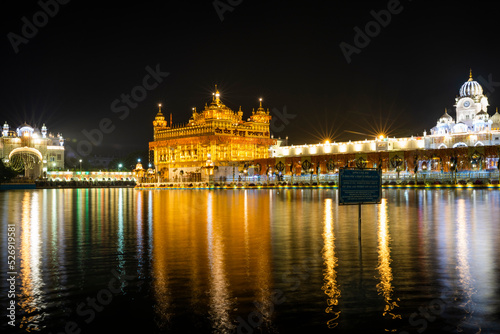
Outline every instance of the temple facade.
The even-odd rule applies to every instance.
[[[39,130],[27,124],[20,125],[15,131],[11,130],[6,121],[2,129],[2,135],[0,139],[0,157],[4,163],[13,167],[18,170],[24,170],[25,177],[32,179],[42,177],[46,177],[47,170],[60,170],[64,168],[64,139],[61,134],[54,135],[47,132],[47,128],[44,123]]]
[[[492,116],[488,112],[488,99],[479,83],[475,81],[470,73],[469,78],[460,88],[455,103],[456,120],[446,110],[429,133],[424,130],[423,135],[399,138],[388,138],[384,136],[360,141],[338,142],[328,142],[309,145],[300,145],[282,146],[278,144],[270,148],[270,159],[253,161],[261,175],[270,171],[287,175],[306,173],[333,173],[343,166],[354,167],[358,166],[367,167],[382,168],[384,172],[397,171],[417,172],[422,171],[477,170],[497,170],[500,150],[500,115],[497,110]]]
[[[150,159],[154,161],[155,173],[159,181],[200,181],[215,178],[221,179],[238,175],[241,169],[255,159],[265,159],[269,157],[269,148],[276,144],[276,140],[271,137],[269,128],[271,117],[269,109],[265,110],[262,106],[262,98],[257,110],[253,110],[245,122],[241,108],[237,111],[233,111],[221,101],[220,92],[216,89],[211,102],[206,104],[203,110],[199,112],[194,107],[189,122],[182,124],[173,124],[171,113],[169,122],[167,121],[159,104],[159,110],[153,122],[154,140],[149,143]]]

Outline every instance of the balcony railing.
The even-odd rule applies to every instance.
[[[443,184],[465,183],[473,183],[478,180],[487,183],[498,181],[500,176],[498,170],[494,171],[464,171],[455,173],[449,172],[417,172],[417,174],[404,172],[396,173],[383,173],[382,178],[382,184],[388,183],[407,184],[411,182],[420,183],[432,183],[438,181]],[[313,175],[307,174],[290,176],[292,175],[267,175],[239,176],[215,177],[214,182],[227,184],[228,183],[259,183],[280,182],[309,184],[316,183],[326,183],[333,182],[338,185],[338,173],[333,174],[327,174]]]

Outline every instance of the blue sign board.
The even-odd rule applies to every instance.
[[[341,168],[339,171],[339,205],[358,204],[377,204],[381,202],[381,170],[375,169],[355,169]]]

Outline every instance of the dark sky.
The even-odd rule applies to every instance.
[[[468,3],[407,0],[357,2],[319,1],[202,1],[118,2],[114,6],[109,2],[70,1],[55,8],[55,0],[41,0],[47,2],[52,15],[43,14],[41,2],[33,1],[10,2],[12,7],[2,11],[3,39],[1,45],[1,122],[7,121],[13,128],[26,121],[38,127],[44,122],[53,133],[61,132],[68,139],[67,146],[77,150],[78,141],[86,140],[85,131],[94,134],[94,144],[83,148],[84,155],[105,154],[123,154],[140,149],[146,149],[152,137],[152,123],[160,101],[166,114],[172,113],[174,123],[189,121],[192,106],[200,110],[211,98],[215,83],[219,87],[223,102],[235,111],[241,106],[247,119],[261,96],[276,119],[272,127],[275,137],[288,135],[292,144],[315,143],[328,137],[337,141],[370,138],[382,129],[392,136],[415,136],[433,127],[446,108],[455,117],[453,103],[460,87],[467,79],[471,67],[474,78],[482,84],[490,99],[490,116],[500,103],[499,22],[494,3],[477,1]],[[348,62],[340,47],[341,43],[357,48]],[[152,77],[146,80],[149,89],[144,89],[144,78],[153,71],[161,72],[158,85]],[[126,102],[119,100],[133,92],[139,100]],[[357,35],[356,26],[363,34],[368,27],[369,41]],[[95,132],[103,121],[108,133]],[[39,22],[36,33],[28,28],[35,21]],[[216,11],[213,3],[232,9]],[[377,13],[383,24],[376,23],[373,13]]]

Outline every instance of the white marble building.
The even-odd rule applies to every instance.
[[[45,175],[48,170],[59,170],[64,168],[64,139],[61,134],[54,135],[47,132],[47,128],[44,123],[40,129],[36,129],[27,124],[20,125],[14,132],[10,128],[6,121],[2,128],[2,135],[0,138],[0,158],[4,163],[12,166],[18,169],[24,168],[26,177],[34,179]]]
[[[307,156],[325,154],[360,153],[387,151],[399,151],[419,149],[427,149],[450,148],[465,146],[469,147],[478,146],[500,145],[500,115],[498,111],[491,116],[488,112],[488,99],[483,93],[483,89],[479,83],[472,78],[472,73],[469,78],[460,88],[459,93],[455,101],[456,121],[445,109],[445,113],[438,119],[436,124],[428,134],[425,130],[423,136],[414,136],[403,138],[391,138],[381,137],[370,140],[331,143],[327,142],[309,145],[302,145],[280,146],[284,141],[278,141],[278,143],[270,148],[270,157],[282,157]]]

